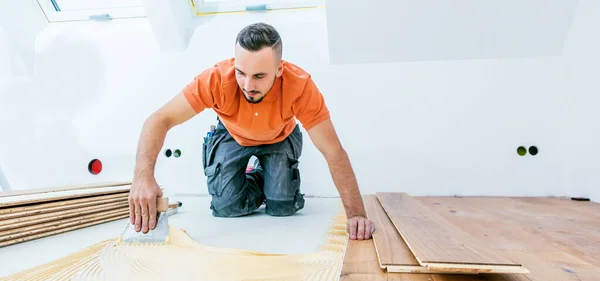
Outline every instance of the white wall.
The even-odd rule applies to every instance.
[[[370,0],[366,6],[363,0],[327,0],[328,25],[329,31],[332,63],[399,62],[405,61],[502,58],[541,56],[559,56],[578,0],[547,1],[543,0],[512,0],[490,1],[468,0],[422,0],[418,1],[406,0]]]
[[[4,93],[6,88],[8,85],[12,75],[11,54],[12,56],[10,41],[2,25],[0,25],[0,93]],[[2,167],[2,163],[7,161],[0,153],[0,192],[10,190],[10,186],[5,177]],[[6,132],[0,131],[0,136],[6,136]],[[0,108],[2,108],[2,99],[2,95],[0,95]],[[0,121],[2,116],[2,111],[0,111]]]
[[[6,33],[3,26],[0,24],[0,77],[5,79],[12,74],[10,61],[11,57],[11,49],[10,42]],[[6,82],[0,84],[0,86],[4,85]],[[5,80],[0,80],[1,82]]]
[[[10,38],[10,45],[12,49],[12,54],[16,54],[11,59],[12,72],[15,76],[23,74],[28,75],[33,72],[35,52],[34,53],[36,34],[43,30],[47,23],[45,16],[36,0],[24,0],[22,1],[4,1],[0,3],[0,24],[3,28],[3,32],[6,38]]]
[[[563,81],[562,85],[567,115],[566,124],[564,131],[564,144],[562,149],[565,153],[565,166],[568,177],[567,186],[572,192],[574,196],[590,197],[596,201],[600,201],[600,147],[600,127],[599,123],[600,117],[600,54],[600,1],[594,0],[580,0],[575,18],[568,37],[565,43],[563,62],[561,66]]]
[[[311,72],[324,94],[343,144],[349,153],[363,193],[382,191],[403,191],[411,194],[570,195],[573,188],[572,177],[564,172],[562,130],[568,127],[564,121],[564,57],[543,57],[341,65],[330,65],[325,10],[273,12],[263,15],[231,15],[197,19],[198,27],[185,53],[160,53],[149,25],[144,19],[122,20],[110,22],[84,22],[52,24],[37,38],[37,71],[30,81],[13,80],[0,94],[0,131],[4,137],[0,138],[0,163],[13,189],[19,189],[97,181],[130,179],[134,164],[137,141],[143,120],[154,110],[173,96],[198,73],[215,62],[232,55],[235,35],[240,28],[255,21],[266,21],[278,27],[284,41],[284,58],[298,64]],[[158,157],[157,178],[167,191],[181,193],[206,193],[205,179],[201,169],[201,139],[216,116],[211,110],[170,131],[164,148],[182,149],[182,158]],[[304,192],[311,195],[337,196],[326,163],[305,134],[305,147],[301,163]],[[104,171],[95,177],[87,172],[87,164],[93,157],[104,161]],[[537,145],[541,152],[536,156],[518,156],[516,150],[519,145]],[[598,180],[589,178],[584,184],[591,186]]]

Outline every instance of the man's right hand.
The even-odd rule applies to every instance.
[[[154,177],[148,177],[144,178],[135,178],[130,190],[129,199],[130,222],[135,226],[135,231],[139,233],[140,229],[144,234],[156,227],[157,219],[156,217],[157,213],[156,202],[158,197],[162,197],[162,192]]]
[[[132,186],[130,190],[129,201],[130,221],[136,232],[142,231],[144,234],[155,228],[157,221],[157,211],[156,204],[157,198],[164,196],[154,177],[154,170],[158,154],[163,146],[166,135],[171,128],[188,120],[197,114],[188,101],[183,92],[181,92],[146,119],[143,126],[138,145]],[[210,99],[207,97],[202,97],[203,100]]]

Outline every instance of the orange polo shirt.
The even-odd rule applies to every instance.
[[[237,83],[235,75],[234,59],[232,58],[220,62],[196,76],[183,90],[184,95],[197,114],[208,108],[212,108],[216,113],[233,138],[242,146],[252,146],[276,143],[285,139],[295,128],[297,119],[307,131],[317,124],[329,118],[330,114],[323,97],[313,81],[309,73],[289,62],[283,61],[283,71],[282,76],[276,79],[273,86],[260,103],[252,104],[246,101]]]

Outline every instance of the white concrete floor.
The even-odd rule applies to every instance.
[[[216,218],[212,216],[209,207],[210,197],[179,197],[169,199],[181,201],[183,205],[178,212],[169,218],[169,224],[185,229],[192,238],[199,243],[213,246],[244,249],[274,253],[294,254],[309,253],[316,251],[319,245],[324,243],[331,223],[330,219],[341,211],[339,198],[306,198],[305,208],[293,216],[287,217],[272,217],[264,214],[264,207],[260,208],[255,214],[238,218]],[[118,237],[123,231],[128,222],[128,218],[35,240],[0,248],[0,277],[4,277],[57,259],[107,239]]]

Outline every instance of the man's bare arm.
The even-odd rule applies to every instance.
[[[156,225],[156,198],[162,196],[162,192],[157,183],[154,176],[154,169],[159,152],[163,145],[168,131],[175,126],[180,124],[192,118],[196,113],[187,101],[182,93],[180,93],[156,111],[150,116],[144,122],[138,145],[133,183],[130,192],[129,200],[130,218],[131,223],[135,225],[135,230],[147,233],[149,229],[154,229]]]
[[[136,158],[135,177],[154,177],[154,169],[158,154],[163,145],[168,131],[172,128],[192,118],[196,113],[187,101],[183,94],[180,93],[156,111],[145,120],[139,140]]]
[[[310,137],[317,148],[323,155],[327,162],[335,185],[341,197],[348,219],[348,230],[351,239],[369,239],[374,229],[372,223],[368,220],[363,201],[358,186],[357,181],[347,154],[340,142],[331,120],[329,119],[315,126],[308,131]]]

